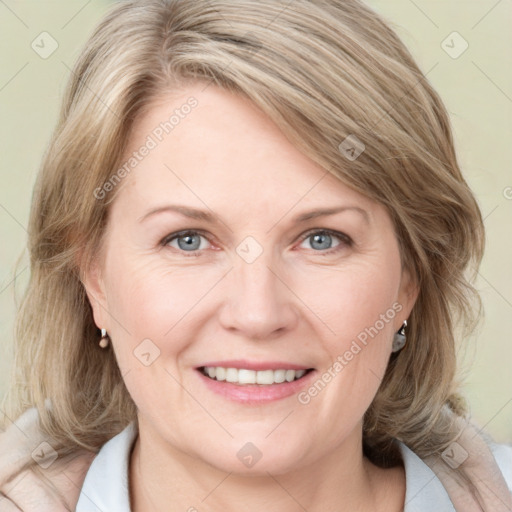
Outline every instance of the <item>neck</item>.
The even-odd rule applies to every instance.
[[[188,511],[196,512],[224,510],[224,511],[273,509],[282,512],[305,510],[312,512],[328,510],[347,511],[375,511],[397,512],[402,510],[405,494],[405,476],[402,468],[382,469],[377,467],[362,456],[361,431],[355,431],[334,450],[310,465],[299,465],[288,473],[274,474],[268,472],[260,476],[249,476],[223,471],[203,461],[182,452],[164,441],[155,434],[144,429],[140,430],[131,455],[129,475],[132,512]]]

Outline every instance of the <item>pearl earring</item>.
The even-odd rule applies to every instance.
[[[101,331],[101,340],[100,338],[99,346],[103,349],[107,347],[109,343],[109,337],[106,331],[106,329],[102,328]]]

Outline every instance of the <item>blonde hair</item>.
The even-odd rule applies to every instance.
[[[462,175],[456,157],[448,115],[440,99],[388,23],[358,0],[236,0],[126,0],[114,6],[88,41],[73,70],[57,126],[41,168],[34,193],[29,226],[30,280],[20,308],[16,331],[15,372],[5,407],[11,419],[32,405],[38,408],[43,429],[60,445],[63,453],[79,447],[95,451],[136,417],[136,408],[126,389],[112,351],[98,348],[99,335],[80,277],[101,247],[110,205],[121,187],[100,200],[93,192],[103,187],[119,167],[134,122],[159,97],[192,80],[210,83],[250,99],[278,125],[296,147],[343,182],[386,207],[394,223],[403,265],[416,279],[421,290],[408,322],[406,347],[390,359],[385,377],[364,419],[363,438],[366,455],[383,467],[396,463],[396,439],[401,440],[421,457],[442,452],[457,435],[450,416],[465,415],[465,403],[457,392],[456,369],[456,338],[465,336],[475,327],[482,304],[471,283],[484,251],[483,223],[478,205]],[[366,148],[355,160],[346,159],[339,147],[348,136],[357,137]],[[48,397],[53,403],[50,411],[43,404]]]

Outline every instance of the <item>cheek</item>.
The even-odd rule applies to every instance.
[[[165,262],[164,258],[142,256],[129,258],[119,259],[111,264],[110,269],[108,287],[110,292],[109,299],[109,306],[123,318],[128,325],[141,324],[154,331],[158,330],[162,336],[162,329],[169,330],[177,319],[181,318],[193,305],[199,301],[205,290],[205,282],[201,274],[193,269],[181,269]]]
[[[172,394],[174,403],[186,403],[186,398],[174,379],[181,382],[183,378],[180,365],[181,355],[187,348],[194,335],[194,325],[191,321],[194,315],[194,307],[204,294],[203,285],[193,286],[194,273],[184,274],[149,259],[142,264],[137,261],[118,261],[117,267],[111,266],[109,303],[113,319],[113,343],[117,361],[126,386],[139,411],[154,418],[162,417],[162,421],[168,422],[168,399]]]
[[[319,383],[302,397],[302,404],[312,400],[322,411],[318,414],[328,417],[333,408],[354,421],[362,416],[374,397],[388,364],[390,344],[394,331],[395,318],[403,307],[397,302],[400,274],[400,266],[391,258],[387,259],[385,254],[374,260],[365,262],[340,271],[332,271],[328,277],[322,279],[316,293],[310,295],[309,306],[329,328],[321,338],[324,352],[328,356],[319,372]],[[323,398],[317,399],[317,395]]]
[[[301,397],[303,403],[310,403],[319,410],[318,415],[328,417],[335,410],[350,422],[349,417],[354,423],[361,418],[375,396],[388,363],[390,342],[393,335],[395,318],[403,307],[397,302],[400,273],[396,261],[387,260],[383,254],[378,263],[362,264],[340,272],[332,272],[328,279],[323,280],[323,292],[314,295],[316,301],[310,305],[321,319],[335,333],[329,332],[323,337],[323,348],[329,356],[319,373],[319,381]]]
[[[347,342],[358,337],[362,333],[376,324],[378,331],[392,331],[392,321],[396,314],[398,294],[399,272],[393,262],[386,262],[384,257],[378,264],[374,262],[358,264],[336,270],[323,270],[322,274],[316,273],[316,279],[302,289],[302,296],[306,297],[305,303],[314,312],[327,328],[325,338],[333,348],[343,349]],[[383,321],[381,314],[385,317]]]
[[[193,273],[186,274],[150,260],[143,263],[117,260],[116,265],[112,264],[109,274],[108,291],[108,309],[113,319],[112,326],[112,333],[115,340],[116,352],[120,366],[132,368],[140,363],[133,356],[145,342],[151,349],[152,345],[144,340],[150,340],[157,348],[152,347],[153,351],[175,356],[182,350],[187,338],[177,334],[189,325],[189,321],[192,317],[194,308],[204,294],[204,282],[194,286],[194,281],[198,275]],[[173,343],[164,343],[164,340],[173,339]]]

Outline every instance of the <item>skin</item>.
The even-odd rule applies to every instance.
[[[127,387],[138,408],[139,434],[130,459],[130,488],[133,510],[280,510],[400,511],[404,505],[405,477],[401,467],[384,470],[373,465],[362,455],[362,418],[377,391],[388,362],[393,335],[410,313],[418,292],[413,279],[402,268],[398,244],[390,217],[383,207],[344,185],[292,146],[280,130],[249,101],[216,87],[195,83],[167,95],[137,121],[125,157],[140,147],[154,128],[194,95],[199,104],[139,164],[124,180],[112,206],[102,252],[84,280],[97,325],[107,329]],[[210,391],[195,368],[213,360],[285,361],[314,368],[319,378],[350,346],[359,333],[376,322],[396,302],[402,309],[307,405],[300,404],[296,395],[265,404],[240,404]],[[139,219],[155,207],[177,203],[212,212],[220,221],[218,225],[166,212]],[[352,209],[298,223],[292,220],[297,214],[340,204],[363,208],[368,218]],[[188,256],[184,238],[160,244],[167,235],[190,229],[202,230],[197,256]],[[253,237],[264,251],[249,264],[235,250],[247,236]],[[147,338],[161,353],[148,367],[132,353]],[[247,442],[253,443],[263,455],[253,467],[245,467],[236,454]],[[312,236],[325,228],[350,236],[351,243],[335,236],[316,243]]]

